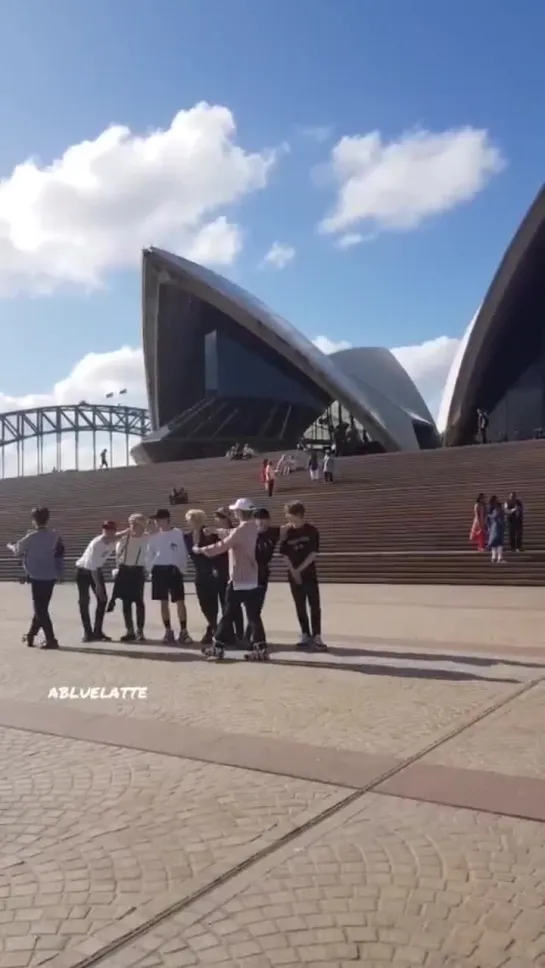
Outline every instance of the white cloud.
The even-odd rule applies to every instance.
[[[324,353],[328,355],[338,351],[350,348],[351,344],[345,340],[337,341],[332,340],[328,337],[323,335],[319,335],[312,340],[313,344]]]
[[[359,136],[344,136],[332,149],[328,172],[339,188],[332,212],[319,225],[323,233],[343,233],[362,222],[377,230],[402,231],[414,228],[427,218],[449,210],[472,199],[505,164],[501,151],[492,141],[487,131],[467,127],[436,133],[420,130],[405,133],[397,141],[385,142],[378,130]]]
[[[392,352],[414,381],[434,416],[437,417],[448,374],[459,346],[461,340],[444,335],[415,345],[393,348]]]
[[[332,125],[303,126],[299,128],[301,135],[319,144],[321,144],[327,141],[333,136],[334,130]]]
[[[137,264],[141,248],[152,244],[171,248],[182,255],[192,254],[209,263],[229,264],[241,247],[241,230],[222,215],[222,210],[240,201],[246,194],[265,188],[279,151],[246,152],[237,142],[234,116],[227,108],[203,103],[178,113],[168,128],[139,135],[120,125],[109,127],[94,139],[68,147],[62,156],[47,166],[31,158],[19,165],[0,184],[0,293],[27,292],[48,292],[65,283],[88,287],[99,286],[108,271]]]
[[[263,264],[273,267],[279,270],[283,269],[295,258],[296,252],[295,248],[288,244],[283,244],[278,242],[274,242],[266,254],[263,259]]]
[[[363,233],[355,232],[353,233],[347,233],[339,237],[336,243],[337,247],[341,249],[345,249],[353,247],[360,244],[364,241]]]

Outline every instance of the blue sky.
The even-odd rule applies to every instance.
[[[424,0],[214,0],[113,0],[0,2],[1,31],[0,172],[0,292],[7,351],[0,358],[0,387],[4,409],[25,397],[66,401],[101,395],[110,386],[128,385],[134,400],[141,392],[138,252],[142,244],[170,244],[186,254],[199,255],[255,293],[312,338],[413,348],[401,357],[434,407],[456,344],[480,302],[508,242],[541,184],[545,163],[543,118],[545,7],[540,0],[525,0],[522,14],[514,3],[483,0],[462,4]],[[230,111],[237,130],[229,130],[229,116],[209,109],[183,116],[176,131],[148,143],[151,131],[169,132],[175,115],[202,102]],[[275,242],[293,257],[283,268],[262,261]],[[128,127],[127,135],[94,142],[112,124]]]

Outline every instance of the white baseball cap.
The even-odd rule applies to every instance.
[[[245,511],[247,512],[255,510],[255,503],[247,498],[238,498],[231,506],[230,504],[229,510],[234,511]]]

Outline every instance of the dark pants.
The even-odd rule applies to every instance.
[[[306,578],[303,576],[300,584],[297,584],[290,575],[289,583],[302,635],[321,636],[321,609],[319,584],[316,576]],[[307,612],[307,604],[310,618]]]
[[[273,480],[269,480],[266,485],[267,491],[269,498],[273,497],[275,481]]]
[[[259,616],[261,616],[265,600],[268,587],[268,582],[259,585],[257,590],[256,599],[259,611]],[[248,622],[244,634],[244,640],[249,643],[253,641],[251,627]]]
[[[481,428],[478,433],[479,442],[482,444],[487,444],[487,429],[485,428]]]
[[[325,471],[324,474],[324,482],[329,483],[333,483],[333,472],[329,471]]]
[[[143,632],[145,621],[144,593],[145,589],[145,572],[142,566],[134,566],[120,565],[112,594],[113,599],[121,599],[123,615],[127,633],[134,634],[134,626],[132,605],[135,604],[136,616],[136,625],[139,633]]]
[[[200,609],[207,623],[207,632],[214,632],[217,628],[219,608],[219,587],[216,580],[213,578],[197,581],[195,583],[195,589]]]
[[[244,620],[241,606],[238,602],[232,604],[232,627],[229,636],[229,641],[234,643],[234,639],[242,640],[244,636]],[[229,587],[229,579],[222,576],[218,580],[218,594],[223,616],[225,612],[227,599],[227,591]]]
[[[523,527],[522,522],[517,522],[509,521],[508,524],[509,546],[511,551],[516,552],[522,551],[523,533]]]
[[[103,623],[106,609],[107,597],[103,574],[101,570],[96,571],[96,586],[92,571],[85,569],[77,569],[76,576],[76,582],[78,590],[80,615],[84,632],[88,636],[101,636],[103,632]],[[96,598],[96,606],[94,623],[91,622],[90,613],[90,594],[92,590]]]
[[[260,587],[249,590],[236,590],[229,583],[226,593],[225,609],[215,634],[215,643],[221,647],[231,644],[232,638],[232,631],[237,611],[242,615],[242,605],[245,609],[252,642],[257,645],[265,644],[265,633],[261,619],[262,597]],[[241,637],[244,633],[243,629]]]
[[[43,630],[46,641],[49,644],[56,641],[55,635],[51,619],[49,613],[49,607],[56,581],[30,580],[32,599],[34,612],[30,627],[28,634],[28,642],[32,642],[40,630]]]

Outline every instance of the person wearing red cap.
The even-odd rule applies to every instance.
[[[103,523],[101,534],[92,539],[82,556],[76,561],[76,582],[78,590],[79,608],[84,633],[83,642],[103,641],[108,642],[112,640],[103,633],[103,624],[107,603],[107,595],[104,577],[103,568],[109,557],[114,553],[116,539],[122,535],[117,533],[116,522],[108,520]],[[90,595],[91,589],[96,597],[96,610],[93,624],[90,615]]]

